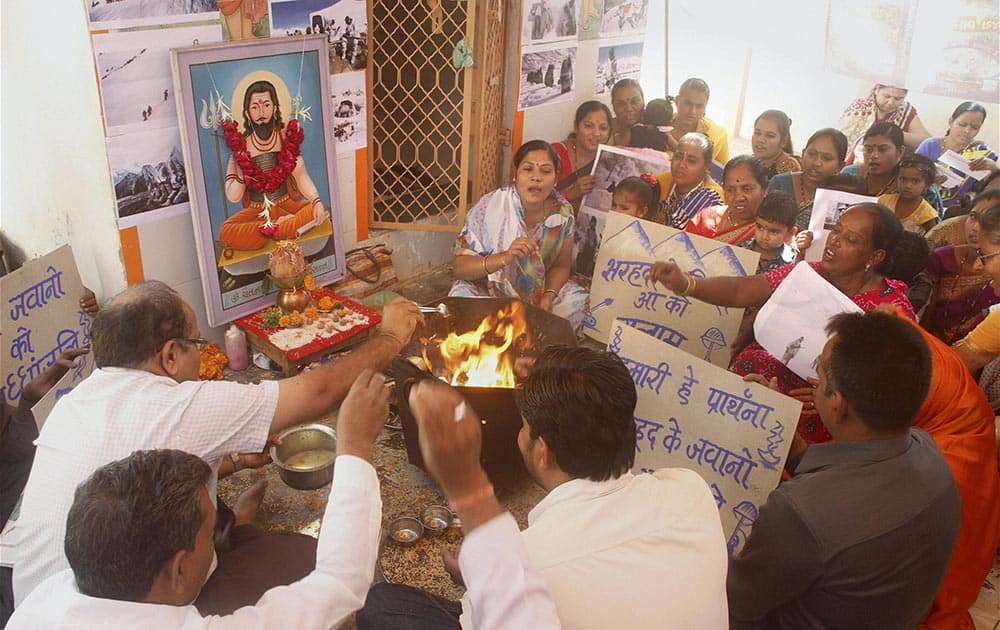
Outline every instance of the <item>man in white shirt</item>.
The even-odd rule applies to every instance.
[[[152,281],[129,287],[101,310],[92,324],[92,351],[98,370],[57,403],[39,434],[33,467],[25,491],[20,516],[12,535],[16,546],[12,554],[15,603],[21,602],[44,579],[69,567],[63,549],[67,517],[76,485],[101,466],[138,450],[166,448],[182,450],[202,457],[213,471],[206,483],[209,498],[215,504],[216,476],[225,454],[262,452],[270,433],[329,414],[343,399],[352,381],[363,368],[385,366],[408,341],[420,316],[417,306],[402,299],[385,306],[381,332],[341,360],[281,381],[263,381],[255,386],[221,381],[199,382],[200,349],[204,343],[193,311],[176,292],[161,282]],[[268,563],[255,567],[253,573],[266,588],[273,585],[274,568]],[[247,603],[253,603],[263,589],[248,595]],[[223,554],[220,566],[228,560]]]
[[[244,607],[227,616],[202,617],[192,604],[212,565],[215,507],[206,488],[213,471],[199,458],[176,450],[142,451],[102,467],[76,490],[65,545],[71,567],[46,579],[16,610],[8,628],[192,628],[293,628],[303,630],[336,628],[363,603],[374,572],[381,516],[379,481],[371,462],[374,443],[388,415],[388,389],[382,376],[365,369],[354,383],[337,416],[338,441],[333,484],[320,532],[315,570],[298,582],[270,589],[254,605]],[[466,553],[473,562],[464,566],[482,627],[490,630],[532,628],[539,630],[559,629],[558,619],[541,577],[529,565],[512,516],[503,514],[492,492],[466,491],[486,482],[478,459],[480,448],[478,419],[454,422],[454,399],[432,393],[410,399],[422,429],[422,450],[429,469],[459,506],[467,534]],[[519,582],[512,588],[497,589],[496,577]],[[447,419],[438,412],[447,406]]]
[[[541,573],[554,600],[562,626],[573,629],[728,628],[726,586],[727,554],[717,506],[707,485],[694,471],[664,468],[652,474],[632,475],[636,443],[633,415],[636,402],[635,387],[626,367],[616,355],[583,348],[549,347],[542,352],[516,395],[523,422],[517,441],[528,471],[549,494],[528,514],[529,527],[522,532],[530,561]],[[357,618],[359,628],[479,628],[476,602],[467,598],[459,605],[403,585],[378,584],[373,588]],[[463,576],[467,550],[461,551]]]

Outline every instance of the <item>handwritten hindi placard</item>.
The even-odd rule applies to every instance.
[[[729,345],[738,331],[744,309],[719,307],[674,294],[660,284],[653,286],[648,275],[655,261],[674,261],[685,271],[696,277],[723,275],[750,276],[756,271],[759,253],[623,214],[613,212],[608,215],[591,285],[590,310],[585,314],[584,333],[605,344],[615,317],[657,339],[717,365],[726,366],[730,359]]]
[[[744,544],[758,513],[758,508],[777,485],[788,454],[801,409],[801,403],[702,360],[634,328],[622,319],[612,321],[608,349],[622,359],[635,382],[638,399],[635,414],[637,445],[633,473],[647,472],[665,467],[687,468],[698,472],[710,487],[717,503],[730,554],[736,553]]]
[[[0,279],[0,299],[2,310],[0,321],[0,343],[2,354],[2,380],[0,384],[0,395],[4,401],[17,406],[23,386],[53,364],[64,351],[90,343],[90,318],[78,306],[84,290],[70,246],[66,245],[43,257],[26,263],[18,270]],[[86,361],[77,360],[77,368],[67,375],[70,379],[79,369],[88,370],[92,359],[88,356]]]
[[[74,368],[70,369],[32,408],[32,414],[37,426],[40,431],[52,409],[61,397],[67,394],[81,382],[90,375],[94,368],[93,356],[88,353],[75,358]]]

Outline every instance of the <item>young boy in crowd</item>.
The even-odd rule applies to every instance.
[[[767,194],[758,209],[755,237],[738,245],[761,254],[756,273],[764,273],[781,266],[796,262],[799,253],[790,244],[796,232],[796,219],[799,209],[794,196],[782,191],[772,191]],[[739,330],[731,346],[733,350],[732,357],[736,357],[745,347],[754,341],[753,323],[759,307],[750,307],[745,309]]]
[[[922,235],[938,223],[938,212],[923,197],[924,192],[933,184],[937,173],[934,163],[923,155],[915,154],[904,158],[898,163],[896,178],[898,192],[880,195],[877,201],[893,210],[905,229]]]
[[[754,238],[744,241],[740,246],[761,254],[756,274],[763,273],[795,261],[797,253],[790,243],[796,232],[795,222],[799,209],[794,197],[782,191],[771,191],[764,199],[759,208],[756,220],[756,230]]]

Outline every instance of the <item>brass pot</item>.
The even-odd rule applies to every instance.
[[[281,289],[276,300],[276,305],[288,312],[295,311],[301,312],[309,305],[311,297],[309,291],[304,288],[295,288],[293,289]]]

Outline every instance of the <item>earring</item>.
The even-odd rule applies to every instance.
[[[867,264],[865,268],[865,272],[868,273],[870,269],[871,265],[869,264]]]

